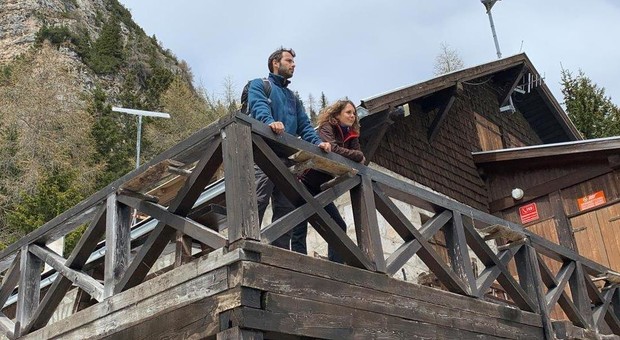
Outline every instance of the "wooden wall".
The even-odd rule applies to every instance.
[[[506,147],[511,146],[541,144],[540,140],[520,113],[499,113],[497,95],[491,83],[480,79],[480,83],[465,83],[457,98],[440,126],[436,136],[429,142],[428,131],[440,110],[436,108],[427,112],[429,98],[411,105],[413,110],[410,116],[399,119],[389,129],[381,141],[372,161],[382,166],[482,211],[488,211],[488,198],[485,184],[479,175],[470,152],[483,150],[475,115],[482,117],[489,123],[495,125],[501,136],[500,146]]]

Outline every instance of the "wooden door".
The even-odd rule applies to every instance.
[[[610,265],[608,254],[603,235],[599,216],[607,216],[609,212],[599,212],[602,210],[606,210],[613,207],[608,207],[577,216],[570,219],[578,251],[581,255],[596,262],[609,267]],[[605,230],[609,228],[603,227]]]

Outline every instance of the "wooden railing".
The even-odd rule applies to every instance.
[[[347,264],[370,271],[394,275],[413,257],[420,258],[448,291],[482,300],[492,285],[499,284],[512,303],[521,310],[540,314],[546,336],[552,338],[551,311],[558,305],[575,326],[598,332],[604,330],[620,335],[618,286],[609,279],[609,269],[574,252],[531,233],[520,226],[336,155],[322,153],[318,148],[290,135],[274,135],[267,126],[243,115],[230,115],[211,125],[47,223],[0,253],[0,263],[13,259],[3,270],[0,304],[4,305],[16,294],[16,311],[14,320],[0,314],[0,328],[9,337],[22,336],[45,326],[70,288],[74,285],[98,302],[142,283],[166,246],[176,239],[181,248],[192,240],[201,243],[204,253],[224,247],[232,249],[246,239],[270,243],[303,221],[309,221],[317,232],[344,258]],[[315,196],[311,195],[282,162],[280,157],[301,150],[315,154],[358,170],[356,175],[342,180]],[[166,160],[188,165],[185,180],[171,200],[160,201],[142,192],[128,192],[122,187]],[[253,163],[257,164],[297,208],[292,212],[261,229],[259,225],[255,191]],[[225,173],[225,208],[227,235],[221,234],[215,226],[196,222],[210,211],[205,208],[217,200],[212,197],[197,202],[222,165]],[[348,191],[351,197],[357,242],[353,242],[322,208]],[[56,254],[44,245],[83,225],[87,225],[86,231],[68,259]],[[402,245],[385,259],[379,231],[378,212],[403,240]],[[418,229],[399,209],[393,200],[404,202],[434,213],[433,217]],[[490,226],[505,229],[520,239],[498,248],[482,238],[480,230]],[[130,221],[132,208],[150,217],[151,226],[147,234],[132,242]],[[445,238],[448,261],[444,261],[430,241],[441,229]],[[41,270],[44,262],[54,268],[56,274],[43,291],[41,283]],[[485,267],[474,276],[470,250]],[[560,271],[554,273],[547,265],[549,259],[561,263]],[[98,260],[91,255],[105,246],[105,260]],[[96,261],[102,262],[103,273],[96,274],[92,269]],[[129,252],[138,242],[140,247],[133,258]],[[517,270],[508,269],[512,263]]]

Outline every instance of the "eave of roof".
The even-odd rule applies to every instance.
[[[538,74],[533,65],[525,53],[522,53],[508,57],[465,69],[453,72],[419,83],[402,87],[380,94],[362,100],[361,106],[367,109],[369,114],[361,119],[362,121],[373,114],[387,110],[435,93],[455,85],[459,82],[468,81],[497,73],[513,67],[523,65],[532,72]],[[572,140],[582,140],[581,136],[544,82],[536,89],[550,111],[566,134],[567,137]]]
[[[583,140],[560,143],[531,146],[480,152],[473,152],[472,154],[474,161],[478,166],[487,167],[497,166],[497,164],[518,161],[527,161],[547,159],[550,160],[569,157],[574,161],[588,154],[594,153],[607,154],[614,154],[620,152],[620,137],[610,137],[606,138]]]

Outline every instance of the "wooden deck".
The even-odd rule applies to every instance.
[[[552,338],[556,337],[617,338],[620,333],[620,290],[616,282],[603,278],[610,269],[509,222],[333,154],[324,154],[314,146],[289,135],[275,136],[267,126],[242,115],[230,115],[204,129],[50,221],[0,253],[2,284],[0,291],[0,329],[8,338],[129,338],[306,339],[311,338],[344,339]],[[316,196],[309,193],[279,157],[300,151],[335,161],[352,170]],[[278,249],[266,245],[305,220],[346,260],[345,266]],[[262,228],[258,225],[253,164],[257,164],[297,208],[285,216]],[[342,231],[322,208],[343,194],[350,194],[355,228],[355,241]],[[443,289],[430,288],[392,278],[408,261],[414,259],[422,261]],[[73,252],[65,259],[44,245],[82,225],[88,226]],[[385,254],[378,226],[379,214],[403,241],[392,254]],[[77,288],[80,298],[72,315],[50,324],[50,320],[68,291]],[[520,239],[498,248],[480,232],[493,225]],[[433,215],[420,226],[415,226],[399,208],[396,201],[424,209]],[[176,262],[165,273],[151,270],[170,243],[176,243]],[[155,173],[164,176],[182,174],[177,186],[158,183]],[[498,286],[506,293],[505,301],[490,301],[487,293]],[[560,323],[552,321],[549,314],[559,305],[568,321]],[[148,217],[144,222],[131,226],[131,208]],[[160,163],[181,164],[173,171],[154,171]],[[445,248],[438,250],[430,240],[440,235]],[[43,263],[55,268],[53,272],[40,276]],[[193,244],[199,244],[202,251],[197,254],[189,252]],[[545,263],[550,260],[561,264],[552,271]],[[471,255],[483,266],[474,271]],[[214,183],[223,167],[225,178]],[[126,183],[137,183],[128,192]]]
[[[226,253],[222,249],[175,269],[49,326],[27,335],[24,339],[70,338],[175,339],[199,338],[228,339],[231,334],[261,332],[264,339],[297,339],[301,337],[333,339],[369,339],[373,338],[396,339],[456,339],[479,338],[532,339],[544,338],[540,316],[534,313],[522,312],[518,308],[491,303],[391,278],[384,275],[301,255],[256,242],[244,241],[239,247]]]

